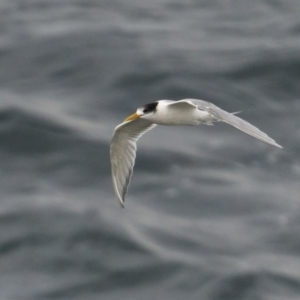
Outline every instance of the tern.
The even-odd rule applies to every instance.
[[[210,102],[196,99],[184,99],[179,101],[167,100],[161,100],[147,104],[137,109],[136,113],[131,115],[115,128],[111,142],[110,149],[110,154],[112,177],[113,185],[115,193],[122,207],[124,207],[125,198],[132,174],[135,161],[137,147],[136,143],[139,138],[146,132],[158,125],[189,125],[193,126],[202,124],[211,125],[215,122],[224,122],[234,127],[255,138],[275,147],[283,148],[266,134],[254,126],[240,118],[234,113],[230,113],[223,110]]]

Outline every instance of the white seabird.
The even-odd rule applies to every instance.
[[[124,207],[124,201],[130,181],[135,161],[137,147],[136,143],[140,136],[157,125],[201,125],[199,124],[211,125],[215,122],[222,121],[246,133],[251,136],[275,147],[283,148],[266,134],[254,126],[238,117],[233,113],[229,113],[209,102],[195,99],[184,99],[179,101],[165,100],[160,100],[153,103],[147,104],[137,109],[136,113],[128,117],[119,125],[115,128],[111,142],[110,149],[110,153],[112,176],[113,186],[117,197],[122,207]]]

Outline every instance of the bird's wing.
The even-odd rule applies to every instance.
[[[112,175],[112,179],[115,192],[122,207],[124,207],[124,203],[125,197],[132,173],[136,155],[136,150],[137,148],[136,143],[142,134],[156,126],[156,125],[144,119],[136,119],[136,120],[124,122],[119,125],[115,128],[110,147],[110,154]]]
[[[209,102],[201,100],[195,99],[188,99],[184,100],[177,101],[178,105],[181,102],[185,102],[190,105],[196,107],[201,110],[208,112],[216,121],[221,121],[226,123],[234,127],[255,138],[273,146],[280,148],[283,148],[278,143],[256,127],[245,121],[237,116],[233,113],[229,113],[225,111],[213,104]]]

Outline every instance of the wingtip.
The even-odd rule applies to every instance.
[[[124,202],[120,200],[119,201],[121,208],[125,208]]]
[[[119,203],[121,207],[122,208],[126,207],[124,205],[124,201],[125,199],[119,196],[121,195],[117,194],[117,198]]]
[[[283,149],[285,149],[283,147],[276,142],[274,140],[274,143],[272,145],[278,148]]]
[[[124,199],[125,201],[124,197],[122,197],[117,187],[116,179],[114,175],[112,175],[113,186],[114,188],[115,194],[117,197],[119,203],[122,208],[124,208]]]

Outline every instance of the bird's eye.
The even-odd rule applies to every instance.
[[[143,113],[147,113],[151,111],[149,109],[145,109],[144,108]]]

